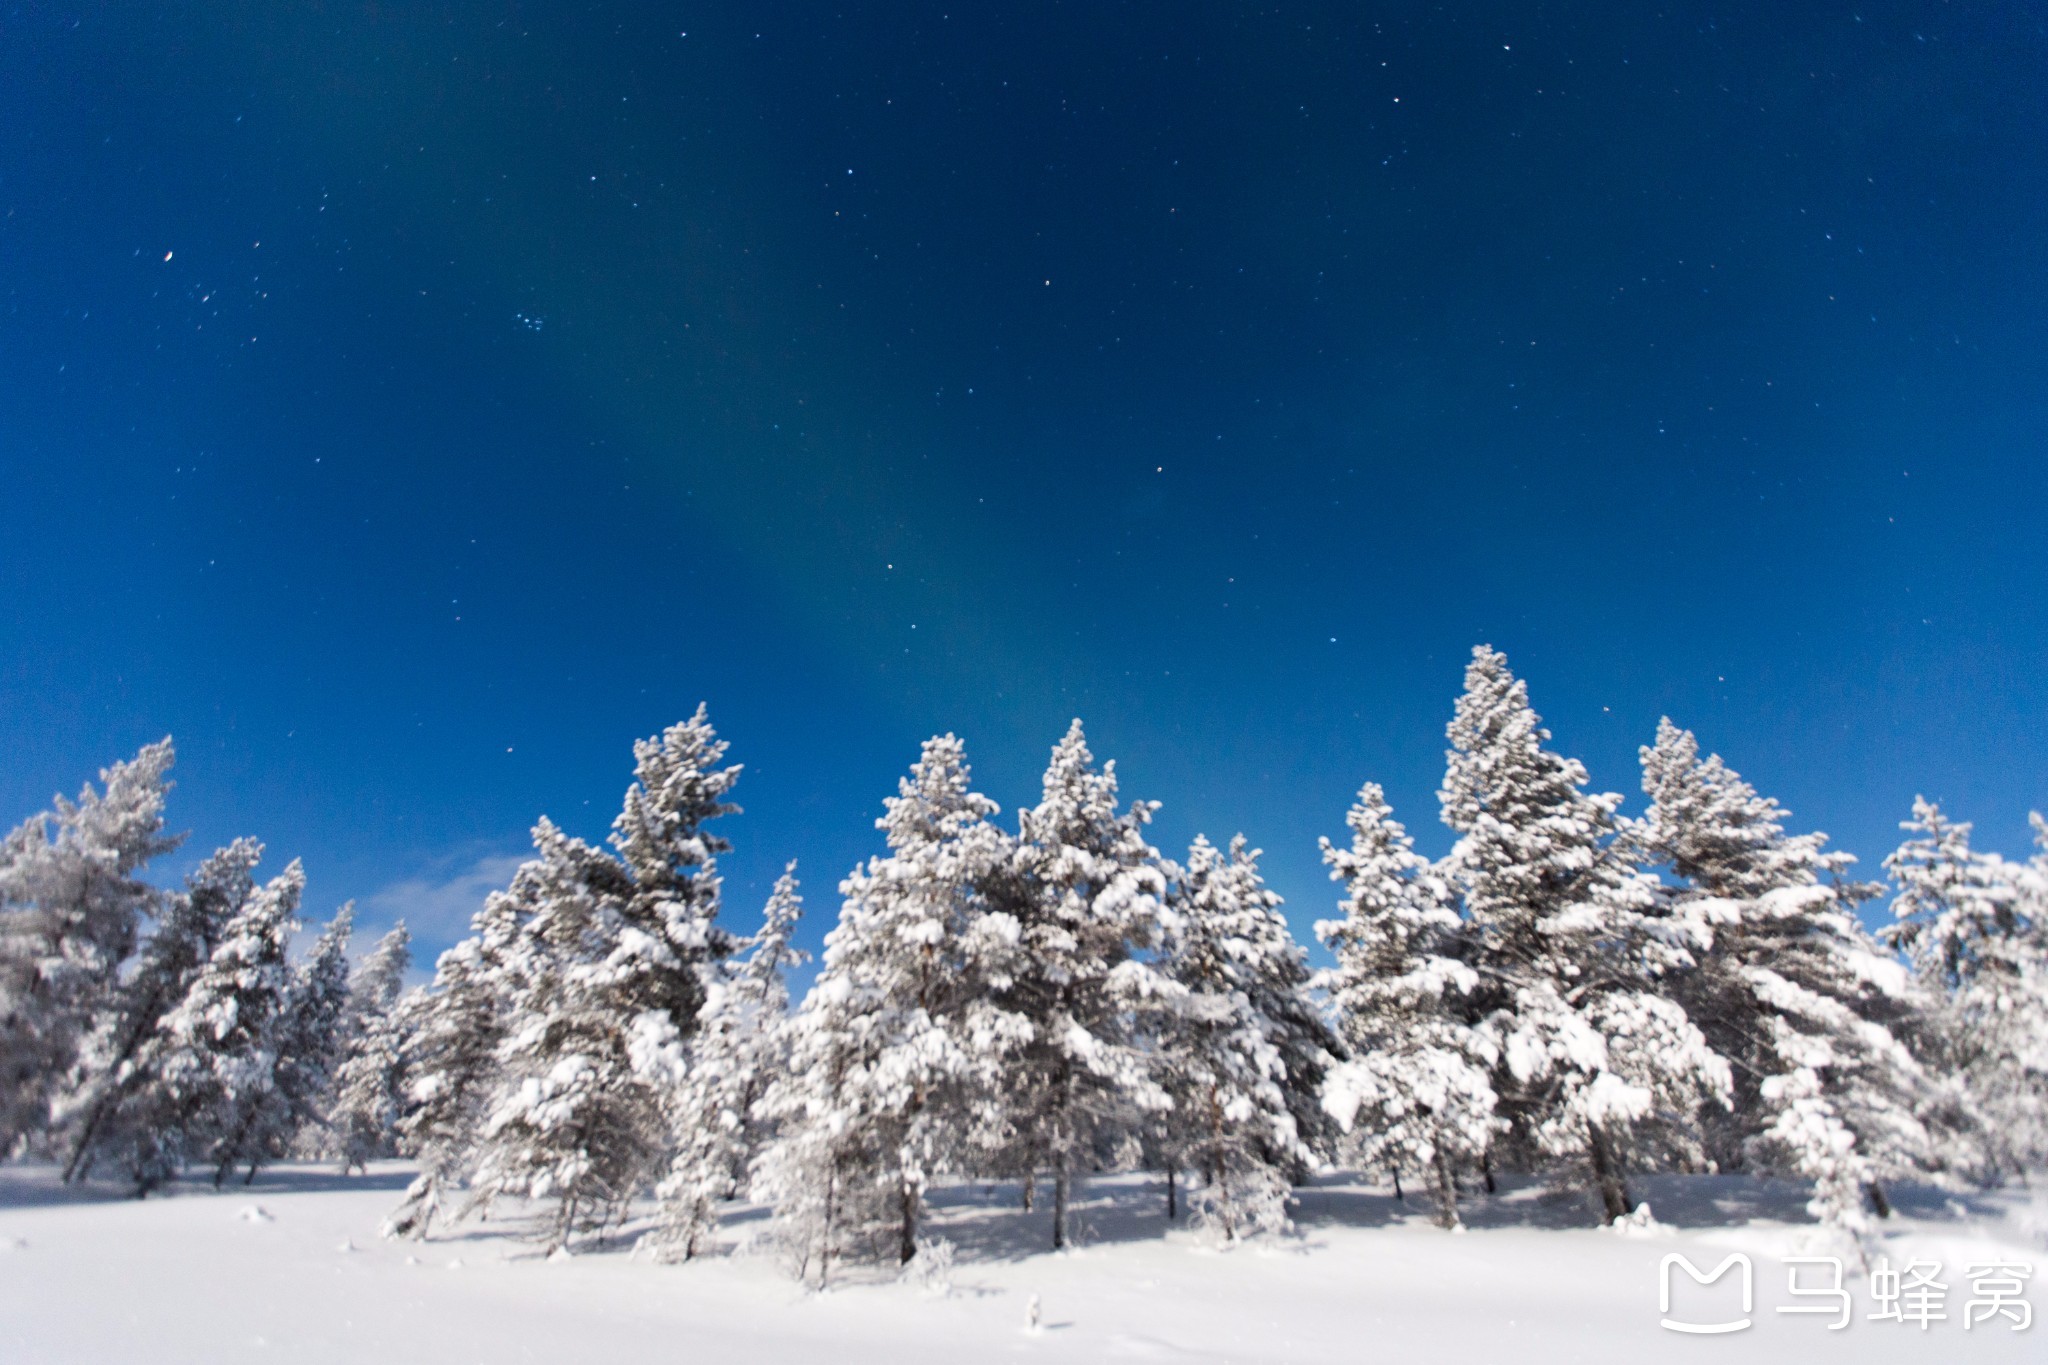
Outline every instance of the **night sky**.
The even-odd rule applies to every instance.
[[[1444,727],[1472,644],[1504,648],[1565,748],[1637,808],[1635,751],[1666,712],[1874,870],[1919,791],[2015,855],[2048,789],[2048,9],[2040,4],[596,4],[116,3],[0,10],[0,825],[167,731],[180,742],[173,819],[199,852],[246,832],[307,861],[314,914],[355,896],[372,925],[404,912],[437,950],[517,856],[536,815],[601,836],[631,775],[630,744],[704,702],[746,769],[727,867],[731,917],[746,928],[785,858],[800,858],[818,934],[846,868],[878,847],[871,821],[927,734],[955,730],[1009,819],[1074,714],[1134,796],[1163,799],[1157,843],[1250,834],[1300,930],[1333,910],[1315,851],[1363,780],[1378,779],[1432,854]]]

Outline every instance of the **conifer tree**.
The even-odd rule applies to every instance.
[[[177,1006],[162,1018],[137,1058],[137,1069],[149,1082],[134,1096],[139,1140],[129,1149],[129,1173],[143,1194],[176,1177],[188,1160],[201,1159],[215,1165],[217,1183],[232,1164],[251,1157],[251,1138],[275,1103],[280,1026],[293,986],[288,948],[306,878],[297,860],[246,898],[224,924],[219,942]]]
[[[480,1207],[506,1194],[554,1204],[544,1237],[553,1249],[577,1232],[602,1228],[619,1215],[665,1154],[668,1133],[662,1100],[682,1077],[680,1030],[666,1013],[632,1008],[631,986],[648,964],[635,949],[660,949],[654,942],[621,943],[625,928],[622,908],[632,890],[623,866],[602,850],[565,834],[543,818],[533,832],[537,856],[515,874],[513,895],[533,907],[507,957],[508,1030],[499,1047],[497,1086],[479,1136],[473,1187]]]
[[[404,980],[412,965],[411,935],[404,922],[400,921],[380,938],[372,949],[350,973],[348,994],[349,1006],[348,1024],[352,1029],[366,1016],[391,1012],[404,992]]]
[[[624,1214],[628,1199],[666,1172],[674,1118],[669,1105],[685,1073],[684,1050],[703,1002],[705,967],[729,954],[732,939],[716,925],[720,887],[715,858],[730,845],[702,828],[705,821],[736,808],[723,802],[740,769],[715,767],[725,752],[700,706],[693,718],[635,746],[636,778],[612,831],[615,855],[568,836],[543,819],[535,830],[536,859],[521,869],[532,908],[508,956],[511,1028],[499,1050],[500,1084],[481,1137],[474,1187],[481,1203],[509,1193],[553,1203],[546,1237],[557,1247],[576,1231],[598,1229]]]
[[[318,937],[304,960],[292,969],[290,987],[277,1023],[275,1082],[261,1110],[247,1126],[240,1158],[250,1163],[249,1179],[261,1163],[285,1157],[302,1148],[316,1153],[327,1144],[325,1105],[344,1042],[345,1019],[350,1009],[348,952],[353,930],[353,905],[345,905]]]
[[[1178,988],[1146,955],[1158,947],[1166,871],[1142,833],[1157,804],[1141,800],[1120,811],[1113,761],[1096,770],[1078,719],[1054,749],[1038,805],[1021,813],[1019,840],[1006,875],[997,882],[994,907],[1014,917],[1020,933],[1018,969],[996,996],[999,1007],[1030,1025],[1030,1034],[1005,1067],[1004,1094],[1010,1132],[1002,1154],[1004,1164],[1026,1177],[1046,1171],[1054,1181],[1053,1246],[1066,1246],[1072,1179],[1099,1165],[1113,1163],[1122,1142],[1135,1136],[1144,1118],[1172,1107],[1143,1044]]]
[[[1901,966],[1862,929],[1855,908],[1879,889],[1843,879],[1851,857],[1825,851],[1825,835],[1786,835],[1782,806],[1758,793],[1716,755],[1700,757],[1696,737],[1665,719],[1640,757],[1649,810],[1627,832],[1644,858],[1669,868],[1675,885],[1664,892],[1669,918],[1680,930],[1696,965],[1673,976],[1672,991],[1714,1049],[1731,1063],[1733,1104],[1725,1113],[1706,1115],[1707,1152],[1722,1168],[1782,1171],[1814,1181],[1813,1213],[1853,1234],[1866,1230],[1865,1197],[1883,1198],[1877,1182],[1926,1165],[1930,1138],[1919,1116],[1927,1079],[1897,1030],[1911,1030],[1919,999]]]
[[[1156,1041],[1157,1057],[1173,1106],[1167,1119],[1169,1172],[1184,1164],[1203,1174],[1204,1183],[1194,1202],[1196,1223],[1231,1241],[1285,1228],[1289,1180],[1311,1168],[1325,1123],[1316,1099],[1335,1044],[1306,995],[1309,980],[1304,955],[1257,869],[1258,852],[1239,834],[1225,853],[1197,835],[1169,899],[1163,961],[1167,975],[1185,991]]]
[[[402,1096],[406,1018],[398,1010],[403,981],[411,962],[408,932],[402,922],[386,933],[350,977],[348,1014],[344,1021],[341,1060],[336,1069],[329,1118],[332,1132],[328,1148],[341,1160],[344,1173],[395,1153]]]
[[[1885,940],[1905,954],[1920,981],[1943,1003],[1932,1044],[1937,1062],[1959,1078],[1995,1168],[2015,1174],[2048,1158],[2048,914],[2048,893],[2040,881],[2043,865],[2021,866],[1970,847],[1971,824],[1950,820],[1936,803],[1916,798],[1912,818],[1900,826],[1911,836],[1884,861],[1897,889]]]
[[[138,1061],[167,1013],[180,1004],[219,942],[225,927],[255,891],[254,870],[264,852],[261,843],[246,837],[218,850],[188,876],[184,890],[166,898],[155,930],[143,944],[135,970],[120,987],[113,1007],[105,1010],[86,1047],[79,1090],[70,1099],[61,1125],[68,1144],[64,1177],[68,1181],[84,1177],[103,1156],[124,1170],[133,1166],[132,1153],[152,1141],[151,1104],[136,1101],[151,1090],[156,1078]]]
[[[405,999],[397,1023],[402,1043],[400,1070],[405,1080],[397,1125],[399,1150],[417,1159],[421,1169],[400,1205],[383,1221],[385,1236],[424,1238],[471,1171],[489,1102],[499,1078],[498,1052],[508,1032],[513,985],[509,974],[513,949],[533,909],[538,877],[515,875],[510,890],[493,892],[472,920],[472,935],[440,955],[429,991]]]
[[[718,1223],[717,1205],[739,1194],[762,1138],[762,1121],[755,1112],[758,1101],[784,1065],[788,1006],[787,970],[809,958],[790,941],[803,909],[793,861],[778,880],[765,909],[762,929],[748,941],[745,959],[730,967],[718,965],[690,1045],[688,1070],[675,1102],[675,1156],[659,1191],[659,1224],[645,1242],[658,1260],[675,1261],[692,1259]]]
[[[1658,935],[1646,914],[1655,904],[1655,880],[1628,867],[1613,848],[1617,794],[1588,795],[1584,767],[1545,748],[1549,736],[1501,653],[1477,646],[1448,734],[1452,746],[1440,799],[1445,822],[1460,836],[1448,862],[1471,927],[1481,983],[1472,1000],[1500,1058],[1492,1081],[1513,1148],[1527,1159],[1583,1162],[1610,1221],[1631,1211],[1625,1176],[1630,1166],[1667,1160],[1699,1161],[1695,1117],[1703,1101],[1726,1103],[1728,1071],[1678,1005],[1656,992],[1657,977],[1686,961],[1682,950]]]
[[[1434,1188],[1441,1227],[1459,1228],[1456,1171],[1483,1161],[1500,1126],[1490,1074],[1499,1057],[1489,1031],[1469,1024],[1466,1002],[1480,984],[1475,969],[1461,958],[1461,927],[1450,886],[1414,848],[1377,784],[1367,783],[1346,818],[1352,835],[1348,850],[1320,841],[1332,879],[1345,882],[1344,919],[1317,923],[1316,932],[1338,961],[1323,977],[1348,1057],[1335,1067],[1324,1089],[1323,1102],[1345,1131],[1344,1151],[1359,1165],[1424,1172]]]
[[[795,1276],[805,1280],[815,1268],[819,1288],[828,1286],[833,1267],[851,1251],[857,1235],[874,1231],[886,1218],[885,1193],[872,1175],[882,1165],[871,1128],[853,1121],[858,1111],[850,1099],[864,1039],[853,1030],[860,1012],[847,1006],[853,995],[850,981],[820,975],[797,1014],[786,1022],[786,1068],[765,1090],[757,1111],[773,1132],[752,1175],[754,1192],[774,1207],[779,1239]]]
[[[36,815],[0,839],[0,1158],[13,1153],[41,1135],[74,1075],[82,1042],[118,1004],[121,969],[136,947],[140,925],[157,910],[161,894],[137,875],[151,859],[175,849],[181,840],[163,833],[163,808],[175,751],[167,738],[102,771],[98,792],[88,783],[75,803],[58,797],[53,810]]]
[[[993,997],[1012,974],[1018,934],[1015,919],[990,910],[983,888],[1009,858],[1012,844],[990,822],[997,806],[973,790],[961,742],[947,734],[930,740],[878,823],[890,850],[843,881],[840,922],[828,936],[823,971],[791,1028],[791,1059],[786,1082],[771,1088],[762,1109],[781,1131],[764,1169],[765,1183],[791,1236],[810,1239],[803,1257],[827,1265],[845,1242],[884,1230],[900,1263],[916,1255],[925,1191],[932,1177],[976,1160],[972,1144],[1001,1123],[995,1097],[1008,1051],[1029,1032],[1025,1021],[1005,1012]],[[833,1191],[829,1208],[816,1199],[819,1186]]]

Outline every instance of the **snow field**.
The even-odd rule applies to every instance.
[[[149,1201],[70,1195],[42,1167],[0,1170],[0,1360],[24,1365],[284,1361],[454,1365],[534,1361],[715,1363],[1052,1361],[1379,1362],[1631,1362],[2019,1361],[2039,1359],[2041,1328],[2015,1333],[2002,1321],[1962,1328],[1963,1263],[1991,1259],[2048,1262],[2048,1198],[2015,1192],[1952,1206],[1943,1195],[1904,1193],[1882,1247],[1895,1261],[1926,1256],[1947,1266],[1949,1320],[1921,1328],[1868,1321],[1866,1283],[1851,1270],[1856,1318],[1845,1331],[1773,1311],[1788,1302],[1780,1256],[1827,1249],[1801,1211],[1805,1191],[1739,1177],[1653,1177],[1643,1190],[1665,1224],[1627,1233],[1593,1227],[1588,1206],[1528,1186],[1466,1203],[1470,1232],[1454,1235],[1428,1225],[1426,1203],[1333,1176],[1302,1192],[1295,1237],[1218,1251],[1184,1230],[1166,1230],[1158,1182],[1134,1175],[1090,1181],[1075,1214],[1083,1246],[1047,1253],[1048,1214],[1019,1212],[1014,1185],[953,1184],[936,1190],[930,1232],[956,1244],[949,1289],[925,1287],[861,1266],[824,1294],[797,1286],[772,1250],[739,1250],[766,1226],[763,1212],[743,1205],[728,1216],[715,1253],[678,1267],[629,1255],[637,1224],[613,1249],[545,1260],[516,1219],[467,1224],[423,1244],[378,1239],[375,1227],[412,1174],[390,1162],[346,1181],[325,1168],[289,1166],[218,1194],[198,1184]],[[1658,1327],[1657,1263],[1674,1250],[1707,1269],[1735,1250],[1756,1263],[1754,1327],[1725,1337],[1684,1337]],[[1674,1296],[1674,1312],[1712,1316],[1715,1304],[1687,1285]],[[1042,1304],[1039,1331],[1025,1328],[1031,1296]]]

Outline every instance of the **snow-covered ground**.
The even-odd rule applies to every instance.
[[[1781,1316],[1789,1272],[1780,1257],[1827,1249],[1799,1212],[1799,1191],[1728,1176],[1645,1181],[1656,1224],[1624,1233],[1590,1227],[1584,1205],[1524,1188],[1470,1201],[1470,1232],[1447,1236],[1383,1190],[1332,1177],[1303,1192],[1294,1239],[1221,1253],[1164,1224],[1160,1185],[1134,1176],[1092,1182],[1081,1211],[1087,1244],[1061,1255],[1043,1251],[1047,1215],[1018,1212],[1015,1187],[964,1185],[943,1192],[933,1230],[958,1248],[949,1286],[917,1285],[866,1271],[821,1294],[798,1287],[770,1251],[721,1254],[676,1268],[652,1265],[619,1249],[543,1261],[513,1221],[465,1225],[422,1245],[379,1240],[375,1228],[411,1174],[396,1163],[347,1180],[313,1167],[288,1168],[218,1194],[200,1184],[145,1202],[60,1190],[45,1168],[0,1168],[0,1359],[14,1365],[66,1362],[481,1362],[849,1362],[1090,1361],[1374,1362],[1829,1361],[2038,1361],[2048,1328],[2014,1332],[2009,1318],[1963,1328],[1967,1264],[1999,1260],[2048,1268],[2048,1196],[2016,1191],[1964,1201],[1907,1190],[1883,1244],[1895,1267],[1915,1258],[1941,1263],[1948,1318],[1924,1328],[1871,1320],[1869,1285],[1852,1264],[1853,1322],[1832,1332],[1825,1316]],[[1677,1251],[1707,1272],[1735,1250],[1752,1258],[1757,1293],[1750,1329],[1719,1336],[1686,1336],[1660,1328],[1659,1261]],[[1706,1291],[1679,1275],[1671,1316],[1709,1322],[1737,1314],[1732,1281],[1738,1270]],[[758,1242],[762,1216],[742,1208],[728,1222],[728,1245]],[[2048,1283],[2034,1280],[2025,1297],[2048,1309]],[[1026,1330],[1027,1303],[1037,1295],[1043,1325]],[[1807,1267],[1801,1283],[1820,1283],[1827,1267]]]

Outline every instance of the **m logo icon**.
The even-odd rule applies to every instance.
[[[1753,1306],[1753,1266],[1747,1255],[1733,1252],[1709,1273],[1703,1273],[1683,1255],[1672,1253],[1662,1258],[1659,1268],[1659,1307],[1664,1316],[1661,1324],[1665,1329],[1688,1334],[1719,1334],[1742,1330],[1751,1326],[1750,1313]],[[1732,1267],[1739,1268],[1742,1318],[1712,1323],[1692,1323],[1673,1320],[1670,1316],[1674,1267],[1682,1268],[1695,1284],[1705,1286],[1720,1280]]]

